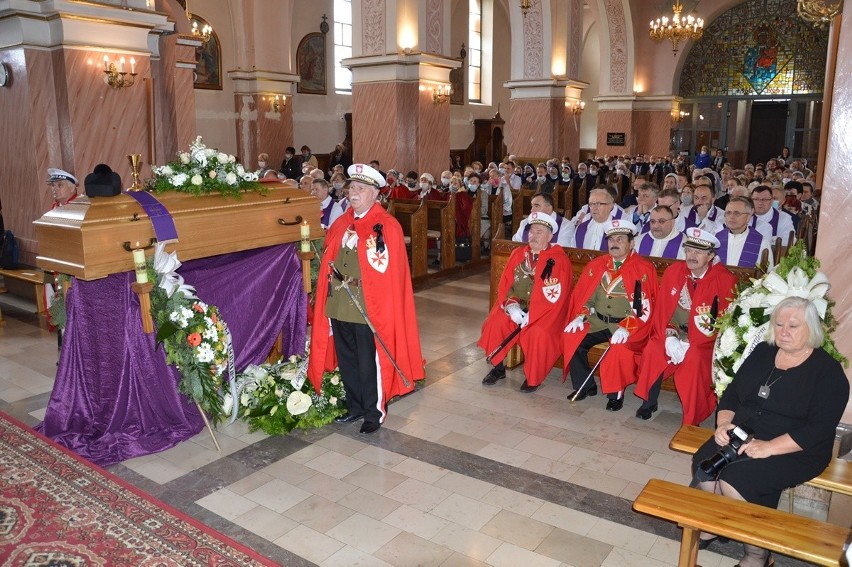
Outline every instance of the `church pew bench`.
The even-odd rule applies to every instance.
[[[483,191],[477,191],[473,200],[468,221],[468,227],[471,239],[471,261],[475,262],[481,259],[482,255],[481,229],[482,215],[481,211]]]
[[[456,194],[452,193],[448,201],[426,200],[427,212],[427,240],[435,240],[439,242],[440,268],[443,270],[455,267],[456,261],[455,237],[456,201]]]
[[[531,210],[531,199],[535,194],[535,190],[528,187],[523,186],[517,191],[512,190],[512,195],[513,199],[512,204],[512,235],[517,231],[523,218],[530,214]]]
[[[427,275],[427,225],[425,201],[419,200],[398,199],[389,201],[388,212],[394,216],[401,225],[408,249],[412,277]]]
[[[0,275],[6,280],[14,280],[23,282],[32,285],[34,289],[34,297],[37,308],[36,312],[40,314],[46,312],[44,289],[46,275],[43,270],[36,268],[24,268],[22,269],[0,269]],[[5,293],[8,289],[3,289],[0,293]]]
[[[679,567],[695,567],[698,551],[699,535],[702,531],[756,546],[819,565],[834,566],[838,565],[846,541],[850,534],[850,529],[712,493],[658,479],[651,479],[633,503],[633,509],[642,513],[674,522],[683,529],[678,562]]]
[[[852,496],[852,462],[839,458],[834,458],[822,474],[806,483],[806,484],[829,491]],[[713,429],[683,424],[671,440],[669,446],[673,450],[693,455],[714,433]]]
[[[567,191],[570,185],[560,181],[555,187],[552,195],[554,203],[554,210],[555,210],[564,216],[565,202],[566,194],[571,194]]]
[[[503,239],[495,239],[492,243],[490,285],[490,297],[489,306],[493,306],[496,299],[500,279],[510,256],[513,250],[526,244]],[[606,253],[601,251],[575,248],[563,247],[572,264],[573,278],[571,290],[584,269],[586,264],[595,258]],[[751,278],[760,277],[761,273],[757,268],[752,269],[727,266],[740,282],[749,282]],[[508,368],[513,368],[523,363],[523,355],[518,344],[509,351],[504,362]],[[646,257],[655,267],[659,276],[676,260],[654,257]],[[592,348],[589,353],[590,362],[593,366],[603,353],[606,345],[602,344]],[[562,367],[561,358],[555,366]],[[671,381],[667,380],[664,384]]]

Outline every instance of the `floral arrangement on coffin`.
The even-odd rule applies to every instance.
[[[149,186],[157,193],[169,191],[186,192],[197,196],[217,192],[225,196],[239,197],[244,190],[264,191],[263,187],[258,181],[258,173],[246,171],[243,165],[236,162],[235,156],[220,152],[218,150],[205,147],[200,136],[190,145],[189,151],[179,153],[177,160],[165,165],[153,167],[154,178],[149,181]]]
[[[716,394],[720,397],[745,359],[764,338],[771,313],[780,301],[787,297],[796,296],[810,299],[815,304],[822,319],[825,332],[825,339],[822,347],[835,359],[848,366],[848,361],[837,349],[831,337],[836,324],[831,312],[833,302],[825,297],[830,285],[825,274],[819,271],[820,263],[816,258],[808,257],[801,241],[789,249],[788,253],[773,270],[741,291],[718,322],[719,330],[714,348],[713,361],[713,376]]]
[[[345,392],[339,370],[324,373],[321,394],[316,393],[306,375],[308,353],[303,357],[295,355],[273,364],[253,365],[237,376],[238,406],[238,415],[248,423],[251,431],[261,430],[270,435],[287,434],[295,428],[308,429],[322,427],[330,423],[337,417],[346,414]],[[225,394],[224,409],[229,412],[234,401],[230,394]]]
[[[183,278],[175,272],[181,264],[174,253],[165,253],[164,244],[158,243],[149,271],[149,279],[156,284],[151,293],[151,312],[157,326],[156,340],[163,345],[169,364],[175,365],[181,376],[179,390],[197,403],[200,410],[210,417],[215,425],[229,412],[224,411],[221,392],[226,370],[233,381],[233,353],[230,333],[217,308],[198,299],[192,286],[184,284]]]

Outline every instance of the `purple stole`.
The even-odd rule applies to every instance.
[[[679,232],[676,236],[669,240],[664,249],[662,256],[664,258],[676,259],[680,249],[684,236],[683,232]],[[637,251],[640,255],[646,256],[650,256],[654,243],[654,239],[652,235],[648,234],[647,236],[642,236],[640,240],[639,247]]]
[[[778,236],[778,229],[780,214],[777,209],[772,209],[772,217],[769,222],[772,228],[772,237]],[[756,226],[759,219],[756,214],[752,220],[749,226],[752,228],[756,229]]]
[[[763,239],[763,235],[755,229],[748,228],[748,232],[737,266],[742,267],[752,267],[756,266],[759,260],[759,255]],[[715,234],[721,245],[716,252],[722,264],[727,264],[727,253],[729,234],[731,234],[727,228]]]
[[[684,228],[690,228],[698,226],[697,218],[697,214],[693,205],[686,217],[685,216],[685,221]],[[717,215],[715,206],[712,206],[708,213],[707,218],[715,223],[715,218]]]
[[[348,198],[344,198],[339,202],[344,213],[349,207],[349,203]]]
[[[575,243],[578,248],[588,248],[582,244],[585,244],[585,238],[589,223],[594,219],[590,219],[580,224],[577,228],[575,234]],[[608,251],[608,242],[605,234],[601,239],[599,250],[604,251]]]
[[[553,234],[550,243],[554,244],[557,243],[560,229],[564,217],[557,215],[556,218],[557,230]],[[527,223],[522,233],[522,242],[528,242],[528,238],[530,227],[529,223]]]
[[[328,228],[329,224],[330,217],[332,209],[335,204],[334,199],[330,199],[330,202],[328,206],[322,209],[321,222],[321,226],[324,228]]]

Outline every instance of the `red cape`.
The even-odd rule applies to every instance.
[[[492,361],[493,365],[501,362],[513,345],[519,342],[524,353],[524,372],[528,385],[540,385],[561,354],[559,338],[564,327],[573,274],[570,259],[560,246],[551,244],[548,248],[540,253],[534,272],[534,282],[529,304],[530,322]],[[500,280],[497,299],[482,327],[482,334],[477,344],[489,355],[517,326],[505,313],[504,306],[514,279],[515,268],[521,263],[530,247],[526,245],[515,249],[511,254]],[[555,261],[547,287],[540,276],[550,258]]]
[[[634,316],[626,318],[619,324],[630,331],[630,336],[625,343],[612,345],[601,363],[600,373],[603,392],[608,393],[618,392],[635,381],[640,358],[650,333],[650,315],[655,304],[657,289],[657,273],[655,267],[647,259],[632,251],[619,269],[625,288],[632,305],[636,282],[640,281],[642,293],[644,321]],[[613,266],[612,256],[607,254],[599,256],[587,264],[580,276],[572,294],[566,322],[570,322],[582,314],[586,313],[585,306],[598,286],[605,272]],[[564,360],[569,361],[588,332],[590,325],[587,320],[582,331],[574,333],[562,333],[562,340]],[[568,366],[566,362],[563,381],[567,375]]]
[[[333,338],[330,334],[330,323],[325,313],[330,271],[329,262],[336,259],[345,231],[354,224],[359,239],[357,248],[361,272],[366,313],[402,371],[410,382],[407,388],[377,340],[376,345],[383,388],[383,405],[395,396],[407,393],[414,389],[414,381],[425,378],[425,362],[422,356],[407,255],[401,227],[394,217],[386,212],[380,205],[375,204],[363,218],[356,220],[351,207],[335,221],[327,232],[319,272],[311,331],[311,342],[308,375],[316,391],[320,391],[323,372],[332,370],[337,366]],[[382,223],[388,261],[385,272],[379,272],[369,264],[366,254],[366,242],[371,237],[376,238],[373,226]]]
[[[666,330],[677,306],[681,291],[691,273],[684,261],[678,261],[667,268],[661,280],[660,291],[655,310],[651,320],[651,335],[643,356],[635,394],[646,401],[649,389],[661,374],[665,377],[674,375],[675,386],[683,407],[683,424],[698,425],[712,413],[716,405],[711,373],[712,353],[716,335],[715,329],[708,335],[700,331],[695,323],[698,308],[710,309],[714,298],[718,296],[719,316],[723,314],[735,294],[736,277],[721,264],[714,264],[697,283],[696,288],[692,293],[692,305],[687,333],[690,346],[683,361],[676,365],[669,363],[665,350]]]

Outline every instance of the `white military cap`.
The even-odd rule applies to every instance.
[[[555,233],[557,231],[558,227],[555,221],[549,214],[541,212],[532,212],[528,218],[528,225],[531,226],[534,224],[540,224],[546,226],[550,229],[551,233]]]
[[[381,188],[386,186],[386,181],[378,171],[369,165],[361,164],[351,164],[347,171],[349,177],[349,181],[356,181],[376,187]]]
[[[684,233],[686,238],[682,245],[682,246],[705,250],[712,250],[720,247],[720,241],[711,233],[697,227],[693,227],[685,230]]]
[[[65,180],[69,181],[76,185],[78,184],[77,178],[72,174],[68,172],[61,169],[55,168],[48,168],[48,178],[47,182],[50,183],[58,181]]]
[[[621,234],[634,235],[638,232],[636,226],[630,221],[622,219],[609,219],[604,224],[604,232],[607,237],[612,235]]]

